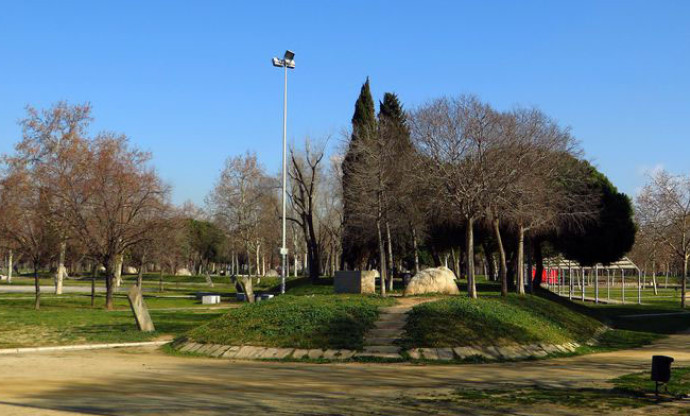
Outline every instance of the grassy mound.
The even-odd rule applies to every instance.
[[[248,304],[233,310],[221,317],[189,332],[187,337],[198,342],[231,345],[249,345],[273,347],[316,348],[342,348],[357,349],[362,347],[364,332],[372,326],[378,315],[378,307],[393,304],[392,299],[384,299],[373,296],[342,296],[326,295],[300,296],[282,295],[272,300],[253,304]]]
[[[488,297],[473,300],[463,297],[451,298],[419,305],[410,312],[405,335],[401,343],[405,348],[424,347],[448,347],[478,345],[496,345],[541,343],[558,344],[574,341],[584,341],[591,337],[602,324],[597,320],[540,297],[510,295],[506,298]]]

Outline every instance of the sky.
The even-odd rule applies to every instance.
[[[647,171],[663,167],[677,174],[690,172],[690,1],[396,1],[69,1],[0,0],[0,153],[10,153],[22,134],[17,122],[25,116],[27,104],[42,109],[62,99],[74,104],[88,102],[93,106],[92,132],[113,131],[128,134],[133,144],[152,153],[154,167],[173,188],[173,201],[202,204],[228,157],[255,150],[268,172],[279,173],[281,160],[283,74],[269,62],[289,48],[295,52],[296,69],[289,72],[288,140],[299,145],[308,136],[315,140],[328,137],[331,149],[341,148],[361,85],[369,76],[375,101],[388,91],[397,93],[407,110],[444,95],[475,94],[501,111],[521,106],[535,106],[572,129],[585,155],[623,191],[633,196],[642,185]]]

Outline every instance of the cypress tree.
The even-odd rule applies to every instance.
[[[342,164],[343,177],[342,181],[343,191],[343,214],[344,224],[342,248],[343,252],[341,259],[341,268],[352,267],[361,259],[361,250],[357,248],[356,239],[357,232],[350,223],[349,219],[352,217],[351,194],[348,188],[352,175],[356,170],[356,165],[360,162],[354,150],[357,145],[376,139],[377,131],[377,123],[374,103],[370,89],[369,77],[361,87],[359,96],[355,104],[355,108],[352,120],[352,134],[348,149]]]

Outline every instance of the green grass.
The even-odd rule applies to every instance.
[[[188,332],[188,337],[198,342],[231,345],[249,345],[275,347],[316,348],[339,348],[358,349],[362,347],[362,339],[365,331],[370,328],[377,317],[379,307],[392,304],[393,300],[370,296],[321,295],[305,296],[283,295],[272,300],[253,304],[248,304],[230,311],[220,318]]]
[[[602,324],[596,320],[551,301],[535,296],[519,296],[510,294],[507,298],[493,297],[485,297],[474,300],[463,297],[449,298],[416,306],[411,312],[406,327],[406,335],[400,344],[406,348],[425,347],[448,347],[478,345],[494,345],[544,343],[559,344],[571,341],[584,341],[590,338]]]
[[[46,296],[42,298],[40,311],[33,310],[33,299],[17,295],[13,296],[3,295],[0,299],[0,348],[7,348],[64,345],[87,343],[130,342],[151,340],[164,335],[176,336],[222,315],[224,311],[204,309],[195,299],[159,299],[149,298],[145,301],[150,309],[169,308],[194,308],[196,309],[170,311],[160,310],[152,310],[151,315],[157,330],[151,333],[143,333],[138,330],[126,299],[119,297],[115,299],[116,311],[107,311],[102,308],[104,298],[97,299],[97,308],[90,308],[90,298],[83,296]]]

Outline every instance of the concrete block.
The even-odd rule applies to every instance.
[[[202,296],[202,304],[208,305],[209,304],[220,304],[221,300],[220,295],[206,295]]]

